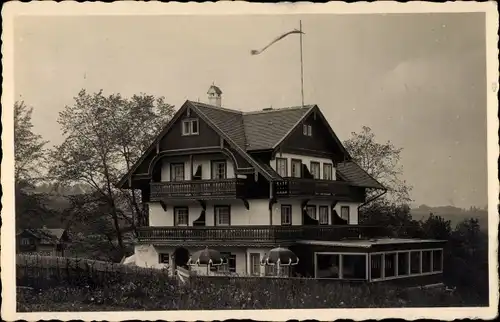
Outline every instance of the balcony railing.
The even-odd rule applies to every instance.
[[[276,194],[279,196],[299,196],[303,195],[314,196],[348,196],[352,194],[352,190],[348,183],[340,181],[323,180],[299,178],[286,178],[285,180],[276,182]]]
[[[151,201],[156,201],[161,199],[190,198],[194,197],[203,199],[205,196],[206,198],[221,197],[236,198],[242,189],[244,184],[240,179],[222,179],[220,180],[210,180],[167,182],[158,182],[150,184],[151,190]]]
[[[349,238],[366,238],[383,237],[387,236],[387,231],[382,227],[352,225],[332,226],[295,226],[246,226],[212,227],[208,226],[198,227],[142,227],[138,229],[138,239],[142,241],[242,241],[269,242],[277,242],[282,241],[293,242],[299,240],[309,240],[336,241]]]

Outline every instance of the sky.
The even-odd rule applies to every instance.
[[[15,98],[34,108],[33,121],[35,131],[53,144],[61,143],[62,138],[57,121],[58,113],[73,102],[81,88],[93,93],[102,89],[105,94],[119,93],[126,97],[140,92],[165,97],[167,101],[179,108],[186,99],[207,101],[207,90],[213,82],[223,90],[222,103],[224,107],[247,111],[301,105],[299,36],[293,35],[277,43],[258,56],[250,56],[250,50],[261,48],[278,35],[298,27],[301,19],[305,34],[303,38],[304,93],[306,104],[318,104],[340,139],[345,140],[364,126],[370,127],[380,142],[390,141],[397,147],[403,148],[401,161],[404,171],[403,179],[413,186],[412,197],[416,205],[487,206],[486,107],[487,90],[486,73],[485,18],[483,13],[423,13],[419,14],[307,15],[185,16],[24,16],[15,18],[14,41]]]

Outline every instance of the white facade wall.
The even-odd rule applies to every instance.
[[[214,211],[214,205],[230,205],[231,209],[231,226],[258,225],[270,225],[269,202],[267,199],[257,199],[255,200],[249,200],[250,210],[245,209],[242,200],[236,200],[206,201],[206,212],[205,214],[206,226],[215,226]],[[187,202],[168,203],[166,213],[159,203],[151,202],[149,206],[149,226],[173,226],[174,222],[174,207],[179,206],[188,207],[189,211],[189,226],[193,226],[193,221],[197,220],[202,210],[200,203],[192,201],[185,201]],[[301,201],[296,199],[280,199],[273,205],[272,212],[272,225],[281,225],[281,205],[292,205],[292,225],[302,225],[302,218]],[[361,203],[339,201],[335,207],[338,215],[341,216],[341,207],[346,206],[350,208],[349,224],[354,225],[358,225],[358,207]],[[332,225],[331,218],[331,202],[323,200],[310,200],[307,205],[312,205],[316,206],[316,218],[319,219],[319,206],[328,206],[328,223]]]
[[[169,269],[170,273],[174,273],[175,260],[173,255],[178,247],[159,246],[147,245],[135,245],[135,251],[136,265],[140,267],[145,267],[161,269]],[[228,252],[236,256],[236,274],[245,276],[251,274],[251,264],[250,253],[256,253],[260,254],[259,262],[269,250],[269,248],[224,247],[212,247],[210,248],[215,249],[220,252]],[[207,274],[207,270],[206,266],[192,266],[191,269],[199,274],[203,275]],[[169,264],[159,264],[160,254],[168,254],[169,258]],[[185,247],[191,255],[198,250],[203,250],[205,247]],[[264,267],[259,265],[260,275],[263,276],[265,272]]]
[[[198,166],[201,165],[202,167],[202,180],[211,180],[211,160],[226,160],[227,174],[227,178],[230,179],[235,178],[234,166],[231,160],[225,156],[221,155],[220,156],[209,154],[205,155],[193,155],[193,172],[196,172]],[[188,156],[179,156],[177,157],[170,157],[160,160],[162,164],[161,179],[164,183],[170,181],[170,172],[172,163],[184,163],[184,170],[185,180],[191,180],[191,169],[190,160]]]
[[[205,214],[206,226],[215,226],[214,210],[214,206],[219,205],[223,206],[228,205],[231,207],[231,225],[270,225],[269,214],[269,210],[268,206],[269,202],[267,199],[259,199],[249,200],[250,210],[246,209],[242,201],[238,199],[234,200],[207,201]],[[174,207],[188,207],[189,215],[188,225],[193,226],[193,221],[197,220],[201,213],[202,209],[201,205],[195,201],[190,200],[183,202],[179,201],[174,203],[168,203],[166,213],[158,202],[149,202],[149,226],[173,226],[174,222]]]
[[[297,159],[302,161],[302,164],[306,165],[310,172],[310,162],[316,162],[320,163],[320,179],[323,179],[324,172],[323,165],[325,163],[329,164],[333,163],[331,159],[325,158],[314,157],[285,153],[277,153],[275,157],[282,158],[287,158],[287,172],[288,170],[287,176],[291,178],[291,159]],[[274,157],[270,162],[270,166],[276,171],[276,160]],[[336,180],[336,168],[332,166],[332,176],[333,180]]]

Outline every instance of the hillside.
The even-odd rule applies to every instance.
[[[450,220],[453,228],[459,223],[464,220],[470,218],[474,218],[478,219],[480,226],[482,230],[487,230],[488,224],[488,214],[487,209],[483,209],[474,207],[467,209],[458,208],[453,206],[443,206],[431,207],[426,205],[422,205],[417,208],[411,209],[411,214],[413,218],[417,220],[424,219],[428,217],[430,213],[433,213],[434,215],[444,217],[442,218],[446,220]]]

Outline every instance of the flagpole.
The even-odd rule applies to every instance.
[[[303,85],[304,87],[303,72],[303,62],[302,35],[302,25],[301,20],[299,20],[300,40],[300,57],[301,75],[301,93],[302,107],[304,107],[304,92]]]

